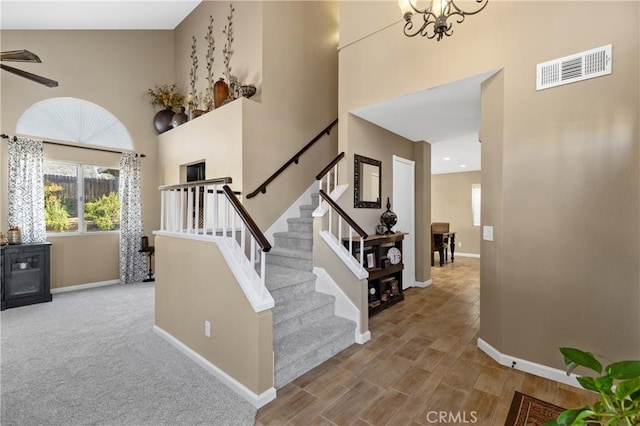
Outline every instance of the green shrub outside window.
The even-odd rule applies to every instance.
[[[100,166],[71,163],[45,162],[44,167],[44,178],[45,220],[47,232],[60,233],[69,233],[111,231],[119,229],[120,205],[118,194],[119,172],[118,168],[109,168]]]

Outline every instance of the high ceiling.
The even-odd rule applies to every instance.
[[[351,111],[356,115],[415,142],[428,141],[432,146],[432,173],[446,173],[480,170],[480,145],[478,141],[478,132],[480,125],[480,83],[494,72],[490,72],[452,83]],[[202,0],[136,0],[132,1],[114,0],[39,1],[23,0],[0,0],[0,29],[121,29],[172,30],[184,20]]]
[[[169,1],[147,0],[137,0],[131,1],[113,0],[52,1],[0,0],[0,29],[120,29],[173,30],[203,0],[173,0]]]

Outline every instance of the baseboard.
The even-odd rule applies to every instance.
[[[235,392],[257,408],[260,408],[276,398],[276,389],[272,387],[263,393],[258,395],[203,357],[194,351],[179,340],[158,326],[154,325],[153,331],[170,344],[182,352],[188,357],[204,368],[208,372],[220,380]]]
[[[503,354],[479,337],[477,343],[478,348],[501,365],[529,373],[534,375],[582,389],[576,378],[576,374],[567,375],[565,371],[511,356]]]
[[[357,329],[356,330],[356,334],[355,339],[356,343],[361,344],[363,344],[371,340],[371,335],[370,331],[366,331],[365,333],[359,333]]]
[[[432,279],[430,279],[424,282],[415,281],[415,283],[414,287],[425,288],[433,284]]]
[[[76,285],[61,287],[51,289],[51,293],[53,294],[66,292],[94,288],[99,287],[116,284],[120,284],[122,282],[119,280],[110,280],[106,281],[91,283]]]
[[[454,252],[455,257],[466,257],[475,258],[479,258],[481,257],[480,254],[466,253],[460,253],[456,251],[455,254]]]

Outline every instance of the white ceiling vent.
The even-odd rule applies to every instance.
[[[536,90],[542,90],[557,86],[606,75],[611,74],[612,70],[612,45],[607,45],[543,63],[537,65]]]

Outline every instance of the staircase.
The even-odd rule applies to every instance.
[[[275,302],[273,310],[273,320],[275,371],[275,387],[278,389],[330,358],[355,342],[355,322],[334,315],[334,307],[335,297],[314,291],[316,276],[312,273],[313,265],[313,222],[312,213],[318,205],[318,194],[312,194],[312,205],[300,206],[300,217],[288,219],[288,232],[274,233],[275,245],[266,256],[266,284]]]

